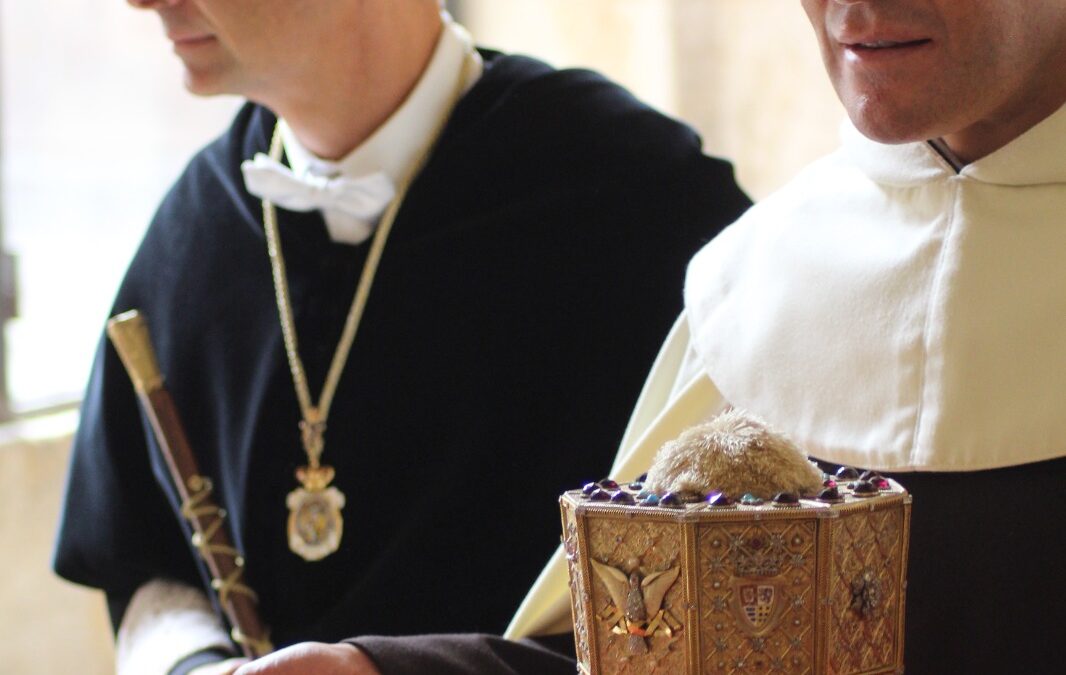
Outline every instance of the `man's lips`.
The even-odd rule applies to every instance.
[[[874,39],[865,40],[842,43],[846,49],[863,50],[900,49],[917,47],[932,42],[928,39],[902,40]]]
[[[209,43],[215,40],[214,36],[210,34],[200,33],[192,33],[190,34],[168,34],[168,38],[172,41],[175,47],[190,47]]]
[[[898,63],[909,62],[910,58],[919,56],[927,53],[934,43],[929,39],[904,39],[866,38],[841,43],[845,61],[853,64],[874,67],[886,66]]]

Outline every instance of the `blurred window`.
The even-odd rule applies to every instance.
[[[117,0],[50,0],[46,2],[0,0],[0,219],[3,248],[18,258],[15,267],[1,264],[0,277],[14,270],[18,289],[17,315],[4,330],[8,396],[15,414],[76,401],[81,396],[93,356],[117,286],[157,204],[193,152],[226,127],[239,102],[233,98],[198,100],[183,91],[180,64],[171,52],[156,15],[136,10]]]
[[[17,288],[17,315],[0,332],[0,378],[7,381],[0,402],[0,417],[70,405],[79,401],[114,293],[158,203],[193,153],[225,129],[241,101],[231,97],[197,99],[183,90],[181,68],[153,12],[136,11],[120,0],[48,0],[0,0],[0,244],[15,260],[0,258],[0,316],[4,315],[4,278],[9,277]],[[454,14],[462,12],[458,2],[448,2]]]

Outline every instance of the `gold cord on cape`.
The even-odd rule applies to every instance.
[[[399,183],[396,196],[386,209],[378,225],[336,349],[317,404],[313,403],[299,350],[285,265],[278,229],[276,208],[269,200],[262,200],[263,218],[275,292],[285,349],[301,411],[300,433],[308,465],[297,469],[295,476],[302,485],[288,494],[286,501],[289,508],[288,535],[290,550],[309,561],[319,560],[338,550],[343,528],[343,520],[340,512],[345,503],[345,495],[331,484],[335,473],[333,468],[321,464],[326,426],[333,398],[357,332],[388,237],[411,183],[424,166],[454,107],[464,90],[474,59],[468,54],[458,79],[454,94],[418,159]],[[275,126],[269,153],[272,160],[280,161],[283,149],[279,126]]]

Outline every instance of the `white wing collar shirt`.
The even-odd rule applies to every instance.
[[[319,158],[303,146],[284,120],[280,120],[279,129],[289,166],[285,167],[261,153],[242,164],[246,187],[253,195],[273,201],[276,205],[293,210],[321,209],[330,236],[334,241],[353,245],[361,243],[369,237],[386,208],[395,196],[397,186],[403,182],[439,129],[441,120],[450,114],[449,106],[453,103],[458,78],[465,77],[462,87],[466,91],[475,84],[483,71],[483,63],[466,31],[443,13],[443,31],[426,70],[401,107],[363,143],[342,159],[334,161]]]
[[[840,151],[810,166],[785,188],[756,207],[697,254],[688,271],[685,299],[692,348],[700,367],[728,403],[754,411],[792,436],[813,455],[837,463],[891,470],[971,471],[1028,463],[1066,455],[1066,108],[1061,109],[1007,146],[957,171],[928,142],[891,146],[869,141],[848,124]]]

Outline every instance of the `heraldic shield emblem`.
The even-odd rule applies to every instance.
[[[290,549],[308,561],[320,560],[338,549],[342,534],[343,522],[340,512],[345,503],[345,496],[333,486],[318,490],[309,490],[298,488],[289,493],[286,501],[290,511],[287,529]]]
[[[732,604],[734,612],[745,632],[753,636],[761,636],[773,630],[783,613],[782,609],[785,603],[780,600],[784,597],[783,589],[784,579],[778,577],[770,579],[736,579],[733,583]]]

